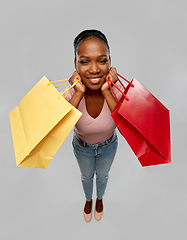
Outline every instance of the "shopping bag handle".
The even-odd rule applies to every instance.
[[[127,101],[130,100],[128,98],[124,93],[124,92],[119,89],[114,82],[111,82],[113,81],[109,78],[108,77],[107,82],[113,94],[117,101],[119,101],[115,93],[114,92],[114,91],[111,86],[111,84],[114,86],[120,91]],[[125,90],[125,87],[121,82],[119,79],[118,80],[122,85],[124,88]]]
[[[110,88],[117,101],[119,101],[111,86],[111,84],[117,88],[122,94],[125,98],[128,102],[129,100],[129,98],[125,95],[123,91],[121,91],[122,90],[118,88],[114,82],[111,82],[113,81],[109,78],[108,77],[107,81]],[[123,77],[119,74],[116,74],[130,84],[131,87],[135,87],[134,86],[132,83],[132,82],[129,81]],[[118,80],[124,89],[126,89],[126,88],[120,80],[118,77]]]
[[[116,74],[130,84],[131,87],[135,87],[134,86],[131,81],[129,81],[119,74],[118,73]],[[119,79],[118,80],[121,82]],[[122,83],[122,85],[123,85],[123,84]]]
[[[70,91],[79,82],[79,79],[77,79],[70,87],[60,94],[60,96],[58,97],[58,100],[62,95],[66,93],[66,95],[63,97],[66,98]],[[66,92],[67,92],[67,93]]]
[[[70,79],[64,79],[62,80],[58,80],[54,81],[48,80],[50,81],[47,85],[47,86],[51,84],[59,82],[67,81]],[[65,83],[64,83],[60,85],[54,87],[56,88],[66,85],[70,84],[69,83],[69,82]]]
[[[62,92],[58,98],[59,99],[62,95],[66,93],[67,94],[63,97],[66,98],[70,91],[79,81],[78,78],[70,87],[63,92]],[[66,81],[70,80],[68,79],[64,79],[63,80],[59,80],[53,81],[49,80],[50,82],[46,85],[49,86],[50,84]],[[54,87],[56,88],[66,85],[70,84],[69,83],[69,82],[65,83],[64,83],[60,85]]]

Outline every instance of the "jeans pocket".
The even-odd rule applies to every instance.
[[[115,131],[114,133],[107,145],[109,145],[114,144],[112,143],[116,141],[117,143],[118,141],[117,133]]]
[[[74,135],[72,143],[74,146],[83,148],[84,146],[82,141],[78,136]]]

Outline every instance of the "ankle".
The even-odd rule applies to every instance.
[[[86,199],[85,208],[84,206],[84,211],[86,214],[90,214],[92,210],[92,199],[91,201],[87,201]]]
[[[102,212],[103,210],[103,205],[102,198],[100,201],[97,197],[96,201],[96,205],[95,208],[97,212]]]

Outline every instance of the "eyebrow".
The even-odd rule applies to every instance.
[[[98,56],[98,58],[104,57],[108,57],[108,55],[104,55],[106,54]],[[81,56],[78,58],[89,58],[89,56]]]

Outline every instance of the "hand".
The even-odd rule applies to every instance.
[[[112,67],[111,67],[107,76],[106,77],[106,81],[109,77],[111,80],[111,81],[115,83],[118,79],[117,72],[116,68]],[[107,90],[109,90],[109,86],[107,82],[107,81],[102,85],[101,90],[103,92]]]
[[[75,82],[76,82],[78,78],[79,82],[74,86],[75,91],[81,93],[83,93],[84,94],[86,89],[85,85],[81,83],[81,78],[77,71],[76,70],[70,78],[69,81],[71,85]]]

